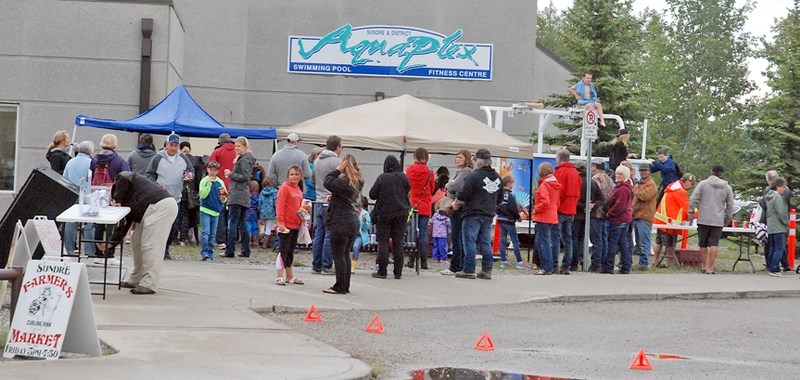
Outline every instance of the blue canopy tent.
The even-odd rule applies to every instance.
[[[276,139],[276,133],[274,128],[229,128],[222,125],[200,107],[181,84],[159,103],[147,111],[132,119],[122,121],[96,118],[85,115],[76,116],[75,126],[92,127],[141,133],[147,133],[159,135],[167,135],[174,132],[184,137],[218,138],[220,134],[227,133],[233,137],[245,136],[249,139]]]

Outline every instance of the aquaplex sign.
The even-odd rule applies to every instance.
[[[417,28],[402,26],[370,26],[354,27],[348,23],[320,37],[289,36],[289,49],[288,72],[310,74],[428,78],[487,81],[492,79],[493,46],[488,44],[461,42],[463,30],[459,29],[448,35]]]

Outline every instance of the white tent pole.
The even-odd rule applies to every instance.
[[[72,155],[74,154],[74,147],[75,143],[77,140],[75,139],[77,131],[77,124],[74,124],[73,132],[71,138],[72,136],[72,142],[70,145],[70,149],[69,154]]]

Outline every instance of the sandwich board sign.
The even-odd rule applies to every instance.
[[[62,351],[97,356],[101,355],[86,267],[82,264],[47,257],[43,260],[30,260],[27,265],[20,294],[2,357],[9,358],[19,355],[49,359],[58,359]]]

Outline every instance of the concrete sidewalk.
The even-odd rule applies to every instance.
[[[99,337],[120,352],[103,358],[49,361],[10,361],[0,366],[0,377],[11,379],[93,379],[97,378],[134,379],[365,379],[370,377],[370,366],[345,353],[260,316],[254,311],[298,312],[301,319],[312,303],[322,311],[338,309],[385,310],[535,302],[564,302],[618,300],[703,299],[770,297],[800,297],[800,282],[796,273],[775,279],[763,273],[715,275],[691,274],[648,274],[614,275],[575,273],[569,276],[495,275],[491,281],[458,279],[435,272],[424,272],[418,276],[407,272],[401,280],[372,278],[366,270],[353,275],[350,295],[329,295],[321,292],[335,281],[334,276],[312,275],[307,267],[295,271],[306,285],[274,286],[275,270],[271,267],[248,265],[169,261],[164,263],[161,287],[156,295],[136,296],[123,289],[110,288],[107,300],[93,296]]]

